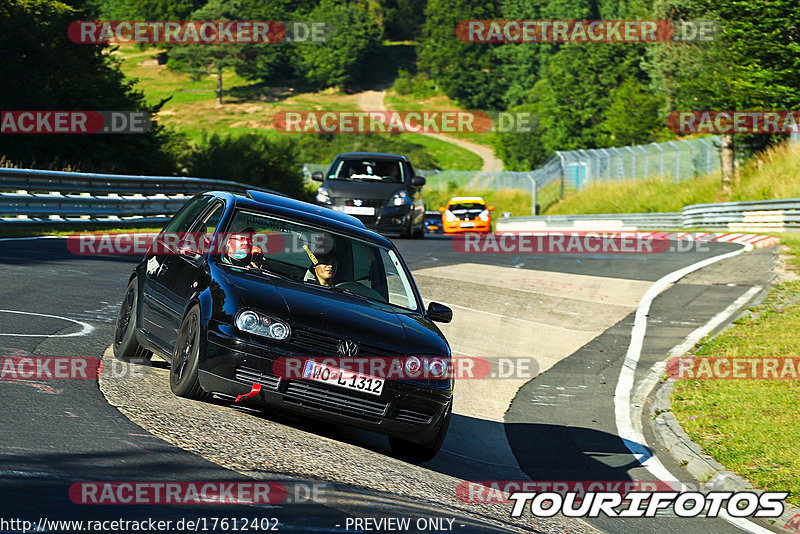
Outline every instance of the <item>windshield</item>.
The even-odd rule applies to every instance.
[[[378,181],[392,183],[404,183],[403,167],[400,161],[394,160],[356,159],[341,159],[335,166],[329,175],[329,178],[345,180],[365,180]]]
[[[473,202],[463,202],[449,205],[448,210],[456,216],[476,216],[487,209],[485,204]]]
[[[225,237],[227,243],[220,261],[231,266],[276,276],[299,283],[312,285],[350,294],[357,297],[417,311],[419,307],[410,280],[395,251],[356,238],[246,210],[236,210]]]

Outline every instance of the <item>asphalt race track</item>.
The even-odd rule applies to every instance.
[[[276,518],[277,531],[342,532],[390,531],[368,523],[353,524],[352,518],[412,518],[410,532],[694,532],[717,533],[742,531],[722,519],[681,519],[667,511],[652,519],[509,518],[510,504],[475,504],[460,501],[455,491],[463,481],[511,480],[586,481],[653,481],[653,475],[643,468],[618,436],[613,396],[630,338],[635,308],[650,285],[664,275],[707,258],[738,250],[739,245],[716,243],[689,250],[649,254],[590,255],[464,254],[455,251],[446,237],[397,241],[427,302],[434,299],[454,307],[454,322],[442,326],[456,355],[483,357],[496,369],[513,369],[511,376],[457,382],[453,421],[441,453],[431,462],[415,466],[391,457],[385,437],[221,402],[198,403],[171,395],[164,362],[156,358],[149,367],[118,364],[107,355],[118,307],[137,256],[74,256],[62,239],[0,240],[0,358],[24,355],[105,358],[106,368],[100,380],[0,381],[3,409],[0,413],[0,519],[24,519],[43,527],[44,520],[71,520],[239,518]],[[647,370],[690,334],[753,287],[765,288],[772,276],[775,249],[760,249],[715,263],[678,281],[654,299],[634,384],[645,378]],[[77,505],[69,498],[70,485],[85,481],[245,481],[255,478],[283,482],[292,495],[286,502],[265,506],[225,505]],[[657,447],[644,424],[647,450],[682,481],[681,468]],[[306,499],[307,487],[319,487],[318,498]],[[422,517],[442,520],[418,523]]]

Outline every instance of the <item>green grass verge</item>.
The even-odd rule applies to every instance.
[[[672,396],[672,409],[678,421],[693,440],[725,467],[741,475],[759,488],[775,491],[791,491],[787,502],[800,507],[800,423],[796,414],[800,401],[800,380],[678,380]],[[771,290],[764,302],[752,309],[749,315],[736,321],[735,325],[697,348],[692,354],[699,356],[760,358],[767,357],[792,357],[800,354],[800,280],[780,284]],[[789,266],[800,274],[800,233],[790,233],[781,236],[783,243],[789,246],[790,255]]]
[[[406,140],[423,147],[430,157],[437,161],[439,168],[443,169],[459,171],[468,170],[480,170],[482,166],[483,162],[482,158],[475,153],[441,139],[431,137],[419,134],[409,133],[407,134],[396,134],[402,136]]]
[[[459,105],[443,94],[438,94],[422,97],[411,94],[400,95],[394,89],[387,91],[384,103],[388,109],[400,111],[464,111]],[[478,133],[458,133],[446,134],[450,137],[458,138],[475,143],[491,147],[490,133],[486,132]]]
[[[552,205],[546,214],[581,214],[604,213],[659,212],[679,211],[688,204],[800,197],[800,142],[792,145],[781,145],[743,166],[738,181],[734,184],[730,195],[724,196],[721,191],[721,180],[718,172],[692,179],[676,182],[654,178],[644,180],[591,183],[584,191],[568,193],[565,197]]]

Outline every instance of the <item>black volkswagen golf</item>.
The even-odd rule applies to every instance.
[[[396,246],[353,217],[310,204],[262,192],[248,191],[246,195],[212,192],[195,196],[170,220],[132,274],[118,317],[113,347],[117,359],[146,362],[154,352],[170,362],[170,387],[176,395],[199,400],[213,395],[276,407],[340,424],[357,426],[389,435],[393,453],[422,462],[436,455],[447,431],[452,410],[451,348],[434,321],[450,322],[452,310],[433,301],[426,310],[414,281]],[[363,360],[382,364],[364,366]],[[358,360],[359,366],[345,364]]]

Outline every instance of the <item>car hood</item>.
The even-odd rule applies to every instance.
[[[347,338],[391,352],[441,355],[450,354],[447,342],[437,326],[424,315],[399,309],[309,284],[305,285],[245,272],[226,272],[225,276],[235,293],[235,303],[229,298],[228,305],[238,309],[249,308],[285,320],[294,329],[316,330],[341,339]]]
[[[375,199],[389,199],[396,193],[401,190],[405,189],[405,184],[399,183],[388,183],[368,181],[332,180],[326,180],[324,184],[331,197],[344,198]]]

